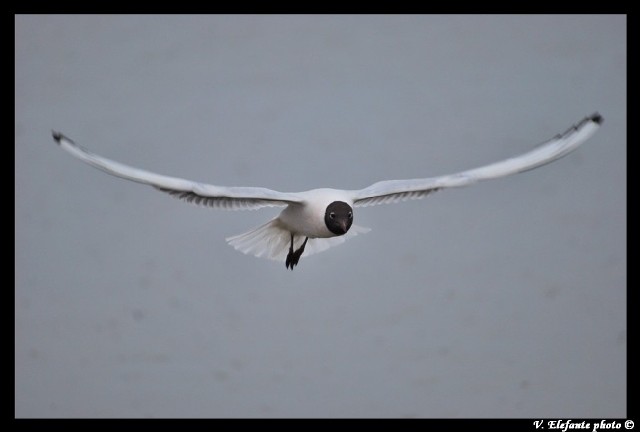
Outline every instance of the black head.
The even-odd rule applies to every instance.
[[[347,233],[351,226],[353,221],[353,210],[347,203],[340,201],[335,201],[328,205],[325,214],[325,224],[330,231],[338,236]]]

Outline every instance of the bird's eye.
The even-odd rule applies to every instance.
[[[353,217],[352,212],[349,212],[348,214],[348,218],[351,219]]]
[[[330,218],[333,219],[335,218],[335,213],[333,212],[332,211],[329,215]]]

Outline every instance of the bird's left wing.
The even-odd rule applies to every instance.
[[[60,147],[84,162],[109,174],[129,180],[149,185],[180,199],[193,203],[210,207],[234,210],[246,209],[251,210],[263,207],[282,207],[291,204],[299,204],[305,202],[297,193],[284,193],[265,188],[253,187],[229,187],[217,186],[158,174],[129,166],[100,156],[88,151],[61,133],[53,131],[53,137]]]
[[[497,178],[530,170],[551,162],[564,156],[574,150],[593,135],[602,123],[603,119],[597,112],[568,129],[565,133],[557,135],[531,151],[521,155],[481,167],[454,174],[437,177],[420,179],[382,181],[360,190],[352,191],[354,205],[360,207],[397,202],[409,199],[420,199],[434,192],[444,188],[468,186],[482,180]]]

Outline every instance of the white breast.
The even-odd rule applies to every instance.
[[[304,205],[290,205],[282,211],[278,218],[292,233],[299,235],[303,235],[312,238],[324,238],[335,237],[336,235],[327,229],[325,222],[325,214],[327,206],[335,201],[342,201],[353,207],[353,203],[351,198],[344,190],[326,189],[316,189],[304,192],[300,194],[306,199]]]

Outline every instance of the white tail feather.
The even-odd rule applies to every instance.
[[[291,233],[285,228],[280,220],[276,217],[265,224],[245,233],[226,238],[226,241],[237,250],[243,253],[274,260],[285,260],[289,250],[291,238]],[[327,238],[310,238],[307,243],[303,256],[307,256],[327,250],[331,247],[342,243],[351,237],[369,232],[369,228],[352,225],[348,233],[342,236]],[[304,236],[294,236],[294,249],[300,248],[304,240]]]

